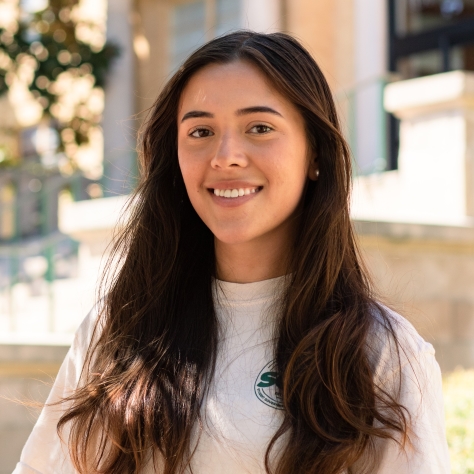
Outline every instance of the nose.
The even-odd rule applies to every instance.
[[[246,167],[248,163],[248,159],[245,150],[244,144],[238,136],[229,132],[224,134],[219,142],[216,150],[211,162],[211,166],[216,169],[222,169],[230,167]]]

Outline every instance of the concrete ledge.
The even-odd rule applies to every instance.
[[[106,252],[109,245],[113,239],[114,231],[119,228],[123,223],[121,218],[127,219],[128,215],[124,211],[130,195],[119,195],[120,196],[74,202],[61,205],[59,209],[59,227],[61,231],[76,240],[87,246],[92,255],[99,256]]]
[[[26,363],[22,364],[18,363],[0,363],[0,377],[36,377],[39,375],[55,377],[59,370],[61,363]]]
[[[17,363],[21,364],[26,363],[37,363],[54,364],[61,363],[69,349],[69,345],[54,346],[50,345],[28,345],[0,344],[0,364],[13,363]]]
[[[19,378],[44,376],[51,377],[55,377],[69,349],[69,345],[30,345],[0,344],[0,378],[11,377],[21,377]]]
[[[426,113],[432,113],[440,110],[444,111],[451,108],[474,108],[474,73],[462,71],[452,71],[444,73],[397,82],[387,85],[384,94],[384,103],[385,109],[400,118],[407,118]]]
[[[73,340],[75,334],[69,333],[27,333],[20,331],[19,332],[5,333],[0,335],[0,352],[2,347],[7,346],[36,346],[40,347],[49,346],[60,346],[69,347]]]
[[[386,238],[393,240],[416,241],[437,241],[470,245],[474,245],[474,226],[456,226],[398,222],[359,220],[353,220],[354,227],[358,235],[363,236],[374,236]]]
[[[73,202],[60,206],[59,225],[61,231],[80,241],[89,240],[95,240],[98,238],[106,238],[116,226],[126,203],[130,195],[121,195],[113,197]]]

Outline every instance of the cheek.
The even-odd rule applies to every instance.
[[[283,189],[287,191],[281,196],[280,203],[287,213],[291,214],[296,211],[299,207],[302,201],[307,182],[307,175],[300,172],[296,174],[293,170],[293,174],[289,172],[286,176],[286,184],[283,185]]]
[[[283,155],[277,160],[273,162],[271,167],[268,171],[273,175],[273,182],[277,184],[278,192],[282,193],[281,196],[291,200],[291,201],[298,200],[301,196],[304,190],[307,179],[307,174],[308,164],[307,160],[302,157],[303,153],[292,153],[290,152]]]
[[[178,154],[178,161],[181,173],[186,187],[188,192],[195,188],[199,177],[198,168],[191,158],[184,153],[182,155]]]
[[[187,194],[192,206],[199,216],[203,219],[203,198],[205,190],[201,187],[202,179],[202,171],[198,165],[194,160],[187,159],[187,157],[182,155],[178,156],[178,161]]]

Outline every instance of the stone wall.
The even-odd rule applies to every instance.
[[[39,404],[44,402],[50,389],[61,363],[67,353],[68,347],[62,346],[0,345],[0,474],[11,474],[20,457],[21,450],[32,428],[39,413],[40,409],[32,405],[35,403]]]
[[[438,361],[443,371],[450,371],[459,366],[466,368],[474,366],[474,228],[446,226],[381,222],[357,221],[356,226],[360,241],[360,247],[368,267],[373,276],[373,281],[383,300],[412,322],[421,335],[435,346]]]

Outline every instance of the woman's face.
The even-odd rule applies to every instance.
[[[315,179],[314,160],[310,159],[303,118],[295,106],[275,90],[258,68],[246,62],[236,61],[231,63],[210,65],[197,72],[190,80],[182,94],[178,111],[178,152],[179,164],[190,201],[197,213],[219,241],[224,244],[235,244],[273,237],[290,238],[294,225],[294,215],[301,200],[307,179]]]

